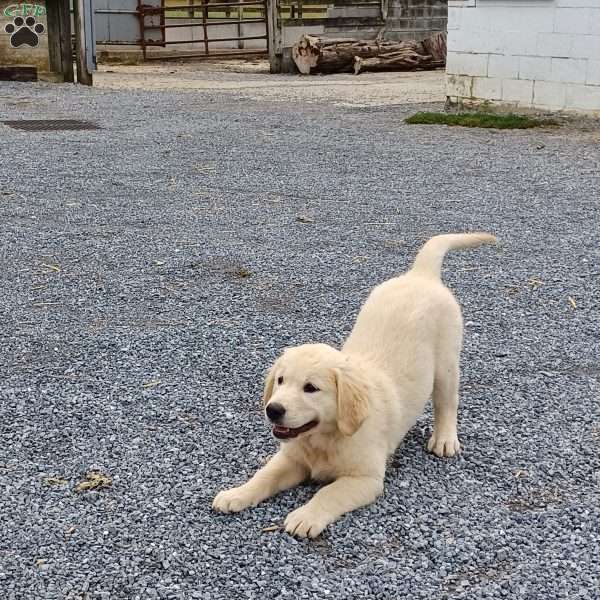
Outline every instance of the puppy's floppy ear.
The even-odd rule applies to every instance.
[[[357,369],[353,366],[347,365],[340,369],[334,369],[337,389],[337,399],[338,427],[342,434],[349,436],[354,434],[359,428],[368,415],[369,408],[368,389],[368,385]]]
[[[275,378],[275,372],[278,361],[276,361],[271,367],[268,371],[265,378],[263,395],[262,398],[262,406],[266,406],[271,397],[273,393],[274,384]]]

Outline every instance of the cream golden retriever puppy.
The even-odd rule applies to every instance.
[[[307,503],[289,514],[285,521],[286,532],[301,537],[314,537],[343,514],[373,502],[382,492],[387,458],[392,454],[423,411],[431,395],[434,408],[434,429],[427,448],[439,457],[452,457],[461,449],[457,434],[459,363],[463,332],[460,306],[440,278],[443,257],[449,249],[472,247],[495,242],[495,236],[485,233],[439,235],[429,240],[422,248],[409,272],[380,284],[373,290],[363,306],[351,333],[341,350],[322,344],[308,344],[286,350],[269,371],[266,378],[263,400],[266,415],[272,425],[273,435],[282,442],[278,453],[244,485],[217,494],[212,508],[223,513],[239,512],[310,478],[327,483]]]

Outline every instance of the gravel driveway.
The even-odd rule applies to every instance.
[[[1,363],[0,418],[0,594],[3,600],[94,600],[330,598],[427,599],[457,598],[598,599],[600,560],[600,238],[598,130],[491,131],[405,125],[402,120],[418,106],[340,107],[327,102],[252,100],[240,92],[115,90],[57,85],[4,83],[0,89],[0,118],[79,118],[97,121],[100,130],[31,133],[0,126]],[[289,492],[235,517],[211,513],[210,500],[218,490],[244,481],[276,448],[259,410],[262,372],[284,346],[311,341],[341,343],[370,287],[407,267],[419,245],[433,233],[474,229],[493,231],[502,239],[502,247],[456,252],[446,259],[445,279],[464,305],[466,328],[460,416],[464,452],[458,459],[440,460],[425,453],[432,415],[424,414],[390,464],[384,496],[375,504],[342,518],[315,541],[297,541],[273,527],[315,491],[312,484]],[[75,491],[90,470],[104,474],[100,488]]]

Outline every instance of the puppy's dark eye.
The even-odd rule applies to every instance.
[[[319,389],[311,383],[306,383],[304,386],[303,391],[306,393],[314,393],[318,391],[319,391]]]
[[[284,378],[281,376],[280,376],[277,381],[278,385],[282,385],[283,384]]]

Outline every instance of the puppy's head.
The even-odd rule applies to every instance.
[[[287,440],[303,436],[332,433],[338,431],[345,435],[353,435],[368,415],[368,387],[358,368],[351,363],[348,357],[332,347],[322,344],[308,344],[286,350],[269,371],[266,378],[263,400],[266,415],[273,427],[273,435],[280,440]]]

